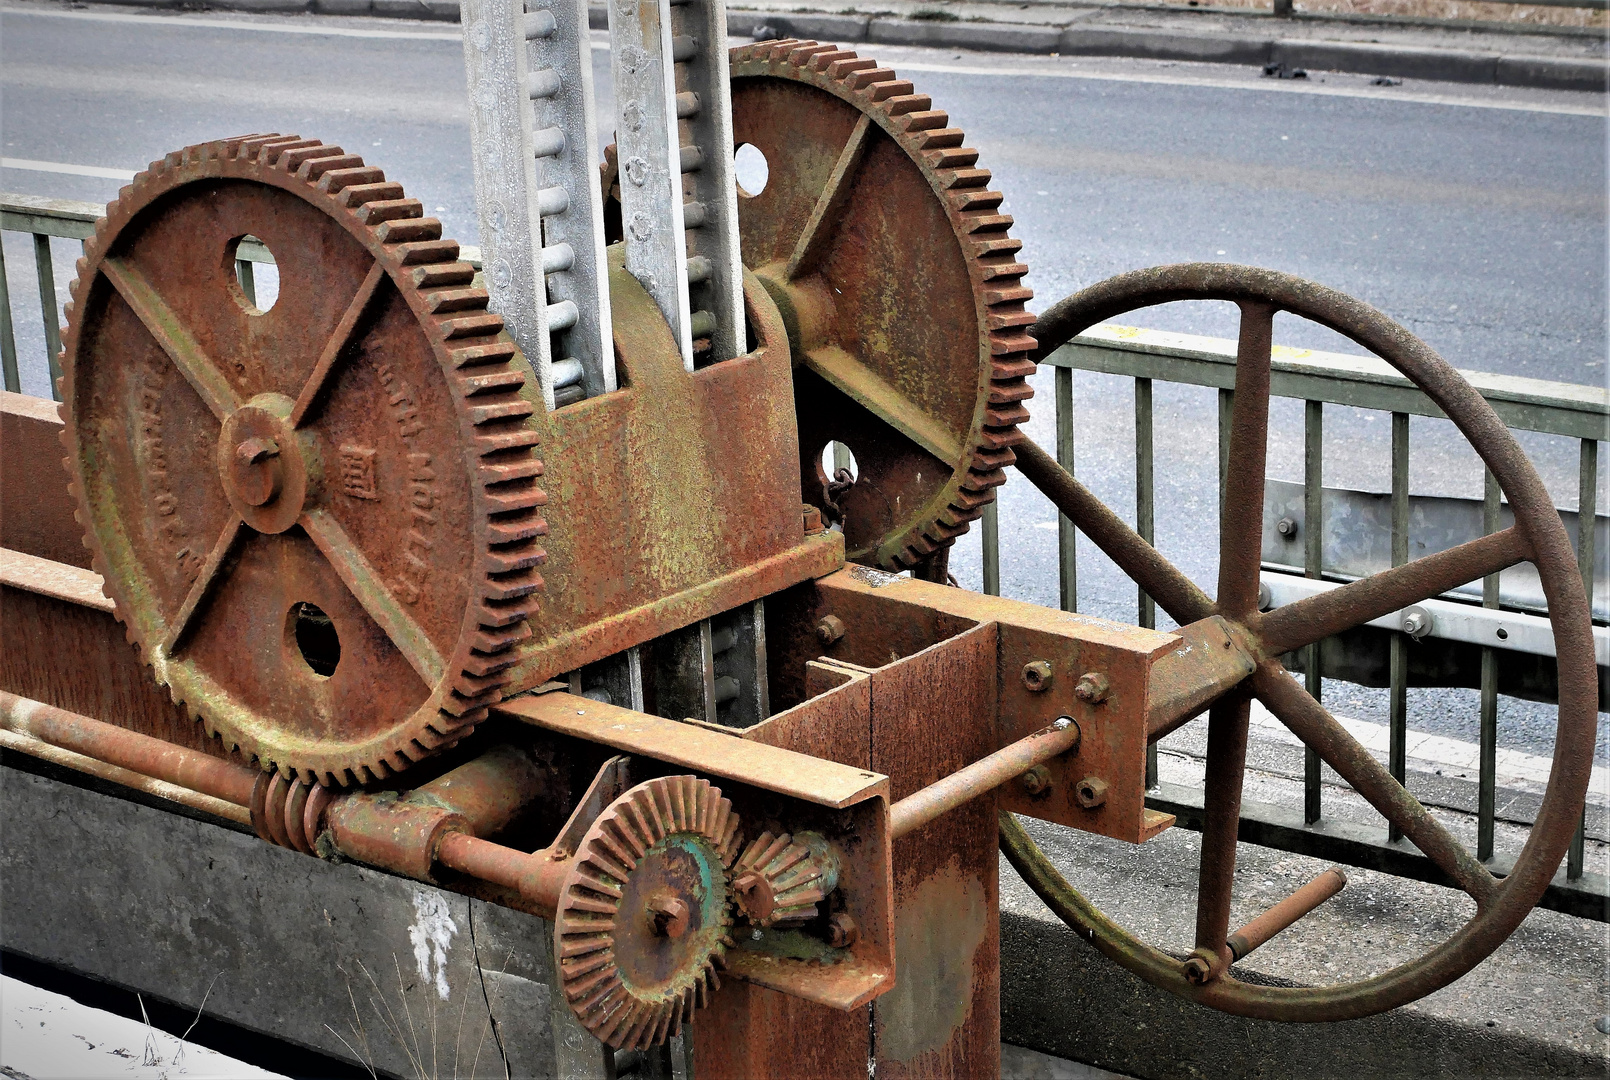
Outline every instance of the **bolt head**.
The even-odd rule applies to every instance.
[[[849,948],[855,944],[859,936],[859,930],[853,919],[846,912],[839,912],[830,917],[828,928],[828,943],[835,948]]]
[[[845,624],[836,615],[826,615],[817,623],[816,634],[820,643],[824,646],[829,646],[844,637],[846,630]]]
[[[1110,690],[1110,684],[1108,678],[1100,672],[1089,672],[1081,676],[1074,690],[1075,697],[1088,704],[1098,704],[1108,697]]]
[[[676,939],[684,935],[689,927],[689,908],[686,902],[679,897],[669,893],[658,893],[648,898],[647,907],[652,923],[653,932],[658,936]]]
[[[1094,809],[1105,803],[1108,793],[1108,784],[1103,778],[1091,776],[1080,780],[1075,787],[1075,800],[1083,807],[1087,809]]]
[[[1291,517],[1282,517],[1276,525],[1276,529],[1279,535],[1288,538],[1294,537],[1298,531],[1297,523]]]
[[[1048,768],[1043,765],[1036,765],[1024,773],[1019,778],[1019,784],[1025,793],[1031,796],[1039,796],[1048,792],[1053,785],[1053,778]]]
[[[1053,671],[1052,666],[1047,660],[1033,660],[1026,664],[1022,670],[1021,677],[1025,688],[1031,692],[1042,692],[1049,688],[1053,680]]]
[[[1201,957],[1193,956],[1185,961],[1184,968],[1184,973],[1187,980],[1195,985],[1203,985],[1207,982],[1211,969],[1208,963]]]

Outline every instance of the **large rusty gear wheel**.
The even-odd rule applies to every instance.
[[[733,943],[728,933],[732,920],[728,872],[738,848],[740,822],[729,801],[705,779],[686,775],[657,778],[636,786],[607,807],[587,832],[562,889],[555,917],[555,939],[562,990],[571,1009],[597,1038],[618,1049],[641,1049],[675,1035],[720,984],[716,969]]]
[[[63,440],[86,543],[126,632],[163,683],[227,745],[288,777],[332,786],[380,780],[464,736],[499,698],[541,584],[542,493],[521,359],[439,223],[355,154],[293,135],[257,135],[193,146],[152,164],[107,208],[79,262],[63,336]],[[247,236],[261,239],[277,257],[280,295],[268,312],[255,308],[233,271],[238,247]]]
[[[739,218],[743,259],[778,301],[799,348],[795,386],[806,500],[831,511],[820,456],[830,440],[848,445],[859,466],[855,484],[837,495],[849,559],[890,568],[912,567],[962,534],[1003,482],[1031,390],[1029,291],[1000,193],[987,190],[990,175],[944,113],[888,68],[833,45],[785,39],[735,48],[731,54],[734,139],[758,147],[768,162],[768,181],[755,196],[739,190]]]
[[[999,193],[987,190],[990,175],[943,113],[889,69],[836,46],[789,39],[736,47],[730,52],[735,143],[757,146],[768,162],[768,183],[754,196],[740,188],[738,204],[743,261],[780,305],[793,345],[803,498],[843,525],[849,560],[897,570],[917,566],[964,534],[1004,481],[1032,391],[1025,379],[1034,372],[1023,262]],[[835,441],[850,447],[859,468],[853,485],[827,474],[820,463],[825,447]],[[620,239],[613,146],[603,165],[607,235]]]

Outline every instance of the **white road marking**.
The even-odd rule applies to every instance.
[[[0,159],[0,168],[12,169],[128,181],[135,177],[136,171],[132,170],[4,157]]]
[[[930,55],[946,51],[909,46],[880,46],[861,43],[858,48],[869,48],[906,70],[997,78],[1056,78],[1129,83],[1144,83],[1254,92],[1297,94],[1534,113],[1604,117],[1610,109],[1602,98],[1590,104],[1597,95],[1571,94],[1585,101],[1505,101],[1409,88],[1327,85],[1316,81],[1242,80],[1189,73],[1190,62],[1158,61],[1170,70],[1117,71],[1078,67],[1082,64],[1122,62],[1128,58],[1090,58],[1005,56],[982,67],[977,53],[966,54],[974,63],[945,63],[900,57]],[[290,17],[265,17],[259,20],[94,12],[44,10],[0,6],[3,15],[117,23],[356,38],[461,41],[461,32],[455,27],[449,30],[389,30],[290,22]],[[607,42],[595,36],[590,45],[595,50],[607,50]],[[731,38],[731,45],[747,44],[747,38]]]

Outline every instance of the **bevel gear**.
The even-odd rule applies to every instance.
[[[555,938],[560,980],[567,1003],[592,1034],[616,1049],[644,1048],[672,1037],[720,984],[716,971],[732,941],[728,872],[738,845],[740,821],[720,791],[702,778],[685,775],[657,778],[636,786],[607,807],[586,833],[560,894],[555,917]]]
[[[738,188],[742,258],[779,305],[794,347],[796,411],[801,451],[802,497],[844,527],[848,560],[894,569],[917,566],[954,541],[993,499],[1026,419],[1035,343],[1025,330],[1035,319],[1023,306],[1032,297],[1000,193],[986,189],[991,176],[944,113],[890,69],[834,46],[785,38],[730,50],[734,142],[758,147],[768,163],[767,183],[757,194]],[[620,239],[616,161],[611,145],[602,164],[606,237]],[[823,450],[834,440],[851,448],[859,470],[847,488],[821,466]]]
[[[311,139],[269,133],[216,141],[171,153],[125,186],[85,245],[63,330],[62,438],[85,541],[118,617],[161,683],[227,745],[289,777],[331,786],[379,780],[465,735],[498,699],[535,604],[544,523],[524,364],[440,223],[358,156]],[[241,244],[261,240],[276,257],[280,291],[269,310],[259,309],[236,275]]]
[[[816,917],[818,903],[837,886],[837,864],[824,839],[813,834],[802,834],[796,838],[787,833],[779,835],[764,831],[746,847],[733,868],[733,889],[739,912],[753,925],[765,928],[787,929],[803,925]]]

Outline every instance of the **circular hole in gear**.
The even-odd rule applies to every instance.
[[[842,469],[849,471],[848,479],[852,482],[858,478],[858,466],[855,458],[848,446],[840,442],[832,441],[823,449],[821,457],[822,475],[830,481],[838,481],[838,471]]]
[[[233,239],[225,256],[229,264],[230,290],[236,301],[249,315],[261,315],[272,309],[278,298],[280,281],[277,261],[273,261],[273,254],[261,240],[249,234]],[[266,252],[271,261],[263,262],[257,261]]]
[[[769,167],[765,154],[753,144],[745,143],[736,148],[734,159],[734,173],[740,196],[753,197],[759,195],[765,188],[769,178]]]
[[[341,650],[339,636],[329,616],[313,603],[299,602],[291,607],[289,614],[292,625],[292,635],[301,658],[313,673],[322,678],[329,678],[339,665]]]

